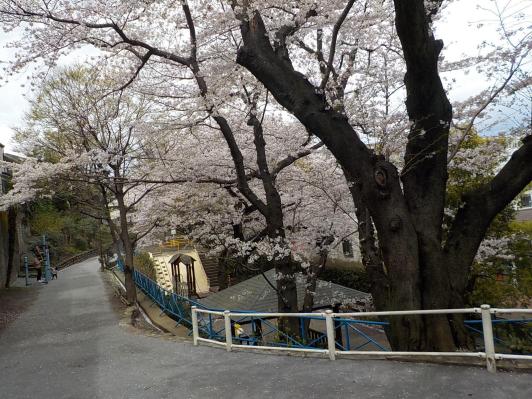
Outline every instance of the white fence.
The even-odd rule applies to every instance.
[[[532,314],[532,309],[510,309],[492,308],[488,305],[483,305],[479,308],[420,310],[343,313],[334,313],[330,310],[320,313],[256,313],[246,312],[216,311],[198,308],[193,305],[191,314],[194,346],[201,342],[205,342],[226,347],[227,352],[234,348],[238,348],[251,350],[258,349],[273,351],[287,351],[317,353],[326,354],[331,360],[335,360],[337,354],[356,356],[362,355],[366,357],[388,355],[407,357],[411,356],[444,357],[473,357],[485,359],[488,371],[496,372],[496,360],[508,359],[532,361],[532,355],[521,355],[496,353],[492,325],[492,314]],[[436,314],[480,314],[481,318],[485,352],[438,352],[378,351],[340,351],[336,350],[334,318],[363,318],[379,316],[434,315]],[[248,317],[264,318],[281,317],[311,317],[320,316],[324,317],[326,326],[327,349],[311,348],[299,348],[272,346],[253,346],[237,344],[233,342],[231,323],[231,317],[240,317],[244,315]],[[225,342],[200,337],[199,331],[198,314],[206,314],[210,316],[224,316]]]

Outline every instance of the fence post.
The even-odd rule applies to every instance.
[[[193,345],[196,346],[198,345],[198,326],[197,307],[192,305],[191,309],[191,313],[193,336]]]
[[[481,311],[482,321],[483,335],[485,348],[486,362],[487,370],[492,373],[496,373],[496,364],[494,343],[493,334],[491,315],[490,310],[490,305],[483,304],[485,305],[481,305]]]
[[[225,309],[224,314],[225,327],[226,343],[226,348],[228,352],[231,351],[232,341],[231,322],[230,315],[230,311]]]
[[[24,256],[24,261],[25,279],[25,285],[28,286],[29,284],[29,272],[28,257],[26,256]]]
[[[325,310],[326,327],[328,347],[328,351],[330,360],[335,360],[335,336],[333,316],[333,312],[330,310]]]

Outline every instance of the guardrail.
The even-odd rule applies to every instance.
[[[224,347],[229,351],[234,348],[303,352],[327,355],[331,360],[335,360],[337,355],[379,357],[385,356],[470,357],[485,359],[487,369],[491,372],[496,372],[496,361],[504,359],[523,360],[532,361],[532,355],[497,353],[495,343],[503,343],[493,334],[493,325],[506,323],[525,324],[532,324],[532,319],[492,319],[492,315],[515,314],[532,314],[532,309],[511,309],[491,308],[488,304],[477,308],[455,309],[418,310],[376,312],[334,313],[330,310],[313,313],[262,313],[233,310],[211,309],[191,299],[169,291],[163,288],[142,273],[134,270],[134,280],[136,285],[160,307],[162,312],[172,316],[178,324],[182,324],[191,329],[194,345],[205,342]],[[481,320],[466,320],[465,325],[473,332],[481,335],[485,350],[477,352],[422,352],[392,351],[382,342],[372,336],[372,332],[378,331],[384,335],[383,328],[389,322],[366,319],[410,315],[430,315],[433,314],[475,314],[481,316]],[[288,317],[300,319],[301,330],[297,338],[288,335],[275,325],[275,319]],[[248,334],[242,331],[240,324],[252,327]],[[117,264],[118,270],[124,271],[124,265],[119,260]],[[369,345],[374,347],[378,350],[360,350]],[[482,329],[475,329],[474,325],[481,325]],[[305,324],[310,325],[308,329],[303,328]],[[356,337],[358,341],[353,340],[352,336]]]
[[[523,355],[496,353],[492,325],[492,315],[521,313],[532,314],[532,309],[510,309],[492,308],[488,305],[483,305],[479,308],[422,310],[416,310],[377,312],[333,313],[330,309],[320,313],[262,313],[225,311],[213,310],[192,306],[191,312],[193,339],[194,345],[203,342],[226,347],[227,352],[233,348],[270,350],[275,351],[291,351],[327,354],[331,360],[335,360],[338,353],[347,356],[362,355],[366,356],[383,355],[383,351],[372,351],[346,350],[342,347],[338,348],[337,333],[339,321],[349,320],[353,323],[365,323],[359,319],[387,316],[460,314],[480,314],[481,318],[484,352],[422,352],[400,351],[386,351],[386,355],[407,357],[412,356],[441,357],[475,357],[485,359],[488,371],[496,372],[496,360],[506,359],[523,360],[532,360],[532,355]],[[323,335],[327,344],[326,348],[314,348],[307,344],[303,344],[292,338],[287,345],[281,345],[277,342],[272,345],[261,345],[255,342],[250,346],[248,338],[243,339],[233,333],[235,329],[232,318],[256,320],[264,321],[269,318],[306,318],[325,321],[325,331]],[[206,315],[210,322],[208,338],[200,335],[202,329],[201,319],[198,315]],[[223,317],[224,327],[219,331],[212,331],[212,317]],[[220,339],[222,330],[225,332],[225,340]],[[282,330],[276,330],[282,334]]]

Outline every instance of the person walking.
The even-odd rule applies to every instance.
[[[36,270],[37,274],[37,281],[39,282],[43,282],[42,277],[42,266],[44,259],[44,257],[40,248],[38,244],[36,244],[33,249],[34,257],[33,265]]]
[[[35,255],[33,262],[33,266],[37,273],[37,282],[42,282],[42,263],[40,259],[36,256]]]

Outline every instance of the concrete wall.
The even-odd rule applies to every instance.
[[[8,240],[9,236],[8,229],[8,217],[7,212],[0,212],[0,288],[4,288],[6,281],[7,277],[8,261]]]
[[[18,272],[19,265],[18,260],[18,240],[16,236],[16,228],[15,230],[16,221],[14,214],[10,216],[8,212],[0,212],[0,288],[4,288],[7,281],[11,282],[15,279]],[[11,261],[10,258],[9,249],[10,241],[11,240],[14,246]]]
[[[21,266],[23,253],[27,249],[25,244],[28,240],[28,232],[27,224],[24,220],[25,213],[22,207],[17,206],[12,208],[8,211],[0,211],[0,288],[6,287],[6,282],[12,282],[16,279]],[[4,167],[0,167],[0,195],[6,193],[11,175],[9,170]],[[16,162],[16,156],[4,153],[4,147],[0,142],[0,160],[6,160],[12,162]]]
[[[10,212],[0,212],[0,288],[4,288],[9,279],[11,283],[16,279],[22,263],[22,255],[26,248],[26,229],[23,220],[23,211],[19,208],[15,209],[11,209]],[[10,240],[13,246],[12,251],[12,258],[10,261]]]

